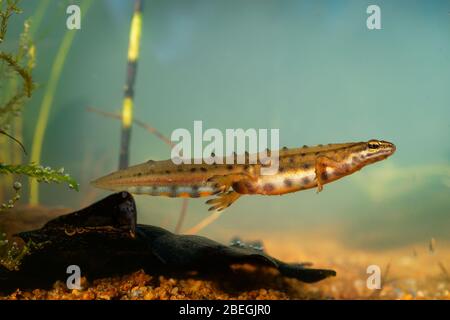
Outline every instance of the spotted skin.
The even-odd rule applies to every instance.
[[[172,160],[160,161],[150,161],[111,173],[92,182],[95,187],[116,191],[125,190],[135,194],[146,194],[156,196],[200,198],[217,195],[217,198],[208,201],[212,210],[222,210],[228,207],[242,195],[258,194],[263,195],[280,195],[307,189],[316,188],[319,193],[325,184],[330,183],[355,172],[367,165],[386,159],[395,152],[396,148],[391,142],[376,140],[365,142],[320,145],[312,147],[305,146],[294,149],[282,148],[279,152],[279,166],[277,174],[267,175],[262,175],[261,170],[263,166],[259,161],[255,164],[249,163],[249,154],[245,154],[245,164],[229,164],[236,159],[236,154],[218,163],[216,156],[212,155],[216,163],[187,164],[175,165]]]

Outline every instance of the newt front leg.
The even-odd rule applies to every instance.
[[[234,183],[237,183],[247,179],[254,179],[249,174],[243,173],[230,173],[232,174],[221,175],[217,175],[210,177],[207,181],[208,183],[212,183],[217,187],[215,188],[221,189],[221,192],[226,192],[231,188]]]
[[[323,186],[325,182],[328,178],[327,168],[333,168],[335,172],[340,171],[342,171],[341,167],[343,167],[341,163],[330,158],[325,156],[318,156],[315,160],[315,179],[317,182],[317,193],[321,192],[323,190]]]
[[[234,184],[247,181],[257,179],[246,173],[231,173],[233,174],[221,175],[213,176],[206,181],[209,183],[214,183],[217,188],[221,190],[221,193],[218,194],[216,198],[208,200],[206,203],[212,205],[209,209],[209,211],[215,210],[220,211],[228,207],[242,195],[234,190],[228,191]]]

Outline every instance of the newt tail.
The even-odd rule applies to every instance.
[[[385,159],[394,153],[396,149],[395,144],[385,141],[375,139],[366,142],[346,143],[322,145],[311,147],[305,146],[293,149],[284,148],[279,151],[279,164],[278,171],[271,175],[261,175],[261,169],[264,165],[259,161],[253,164],[249,163],[250,156],[246,153],[245,164],[231,164],[226,158],[211,164],[185,164],[175,165],[172,160],[158,161],[150,161],[111,173],[92,182],[95,187],[116,191],[126,191],[136,194],[146,194],[155,196],[184,197],[196,198],[217,195],[217,197],[206,202],[211,205],[210,210],[223,210],[228,207],[243,195],[280,195],[313,188],[317,188],[317,192],[322,191],[324,185],[356,172],[368,165]]]

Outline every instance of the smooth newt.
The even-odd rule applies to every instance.
[[[278,173],[271,175],[261,175],[260,170],[263,165],[259,161],[255,164],[226,164],[199,164],[185,164],[175,165],[172,160],[158,161],[150,161],[111,173],[92,182],[95,187],[116,191],[126,191],[136,194],[147,194],[155,196],[184,197],[196,198],[218,195],[205,203],[212,205],[209,210],[222,210],[228,207],[243,194],[279,195],[317,187],[318,192],[322,191],[324,185],[356,172],[365,166],[385,159],[394,153],[396,149],[395,145],[387,141],[371,140],[366,142],[331,144],[311,147],[305,146],[293,149],[284,148],[279,151],[279,162]]]

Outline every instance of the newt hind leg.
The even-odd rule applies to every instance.
[[[227,208],[241,196],[242,195],[234,191],[227,191],[229,192],[225,192],[218,194],[216,198],[206,201],[206,204],[213,205],[207,210],[210,211],[221,211]]]

